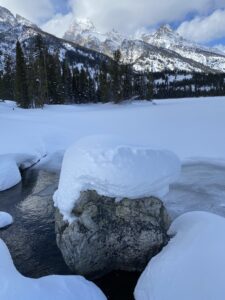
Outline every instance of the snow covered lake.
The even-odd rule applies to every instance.
[[[147,102],[137,102],[122,104],[117,106],[112,104],[101,105],[47,106],[42,110],[23,110],[16,108],[13,102],[0,103],[0,126],[5,129],[1,131],[0,158],[0,191],[9,188],[21,180],[18,168],[24,169],[40,161],[33,169],[25,173],[24,181],[11,189],[0,192],[0,211],[8,212],[13,216],[14,224],[10,227],[0,231],[0,238],[6,241],[18,269],[22,274],[34,277],[56,273],[61,274],[69,274],[68,270],[64,263],[56,246],[54,230],[54,216],[52,196],[57,187],[63,155],[66,149],[79,139],[88,135],[105,134],[118,135],[134,144],[151,147],[153,149],[165,149],[174,152],[181,160],[183,164],[180,178],[171,186],[170,191],[163,199],[172,219],[186,212],[198,210],[216,213],[225,217],[225,141],[224,137],[225,121],[225,97],[214,98],[156,101],[157,106]],[[118,289],[117,285],[111,289]]]
[[[100,134],[109,134],[118,135],[133,144],[145,146],[154,149],[164,149],[172,151],[183,161],[191,158],[204,159],[215,159],[220,161],[225,159],[225,142],[224,138],[225,118],[225,97],[210,98],[169,100],[156,101],[157,106],[147,102],[135,102],[118,105],[106,104],[56,106],[47,106],[43,109],[31,110],[24,110],[16,108],[13,102],[0,103],[0,127],[5,129],[1,132],[0,161],[0,191],[12,186],[20,180],[19,175],[14,163],[23,168],[30,166],[40,159],[44,162],[49,162],[49,168],[61,168],[60,159],[67,148],[84,136]]]

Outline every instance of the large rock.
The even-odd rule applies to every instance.
[[[57,243],[68,266],[74,273],[91,277],[98,277],[113,270],[136,271],[142,271],[146,266],[150,259],[158,253],[168,240],[167,231],[170,224],[168,216],[162,202],[158,199],[152,197],[134,200],[126,199],[119,201],[115,199],[98,195],[95,191],[87,191],[81,193],[79,201],[77,201],[73,210],[73,215],[77,218],[70,224],[64,221],[58,209],[56,213],[56,227]]]

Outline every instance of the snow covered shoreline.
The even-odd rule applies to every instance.
[[[202,299],[209,300],[213,299],[222,300],[225,298],[225,288],[224,284],[225,268],[224,252],[225,246],[225,239],[224,235],[225,223],[225,218],[210,213],[202,212],[191,212],[178,217],[173,223],[169,229],[169,233],[172,237],[170,241],[159,254],[152,259],[146,269],[141,276],[135,290],[135,300],[149,300],[153,299],[160,300],[175,299],[190,300],[198,300]]]
[[[70,300],[76,299],[89,300],[106,300],[106,298],[99,288],[93,283],[80,276],[48,276],[37,279],[26,278],[17,271],[14,265],[8,249],[4,242],[0,238],[0,286],[2,287],[0,290],[0,299],[11,300],[19,299],[28,300],[48,300],[52,299],[59,300],[65,299]]]
[[[219,164],[225,162],[225,143],[223,137],[223,128],[225,128],[225,97],[220,97],[210,98],[165,100],[154,101],[158,104],[154,105],[146,101],[126,103],[120,105],[106,104],[47,106],[43,109],[31,110],[23,110],[16,107],[14,102],[7,101],[0,104],[0,126],[5,129],[1,132],[0,163],[9,164],[10,168],[6,168],[3,174],[3,167],[0,168],[0,183],[1,191],[10,187],[20,181],[18,170],[15,165],[23,168],[31,166],[47,154],[47,158],[41,161],[40,168],[43,161],[50,168],[61,168],[61,160],[65,150],[81,138],[89,135],[104,134],[120,135],[123,140],[124,136],[131,144],[143,145],[152,149],[164,149],[169,150],[177,154],[181,161],[186,161],[195,157],[199,160],[217,160]],[[6,182],[9,173],[13,179],[12,182]]]

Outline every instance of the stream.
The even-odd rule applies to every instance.
[[[34,278],[52,274],[67,275],[71,274],[63,260],[61,254],[56,245],[54,229],[54,210],[52,196],[57,187],[59,178],[59,172],[39,170],[34,168],[23,173],[23,179],[21,183],[9,190],[0,193],[0,211],[4,211],[10,213],[14,219],[13,225],[0,231],[0,238],[4,240],[9,249],[16,267],[24,276],[28,276]],[[214,163],[203,163],[191,163],[183,166],[181,177],[176,183],[172,185],[169,194],[163,199],[172,219],[188,211],[200,210],[212,212],[221,215],[225,217],[225,167]],[[140,274],[136,273],[118,272],[114,272],[94,282],[103,290],[109,300],[133,300],[133,291]]]

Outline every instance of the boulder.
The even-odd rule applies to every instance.
[[[74,219],[71,223],[63,220],[63,217],[58,209],[56,211],[56,230],[57,244],[61,251],[66,263],[72,271],[76,274],[87,276],[93,278],[99,277],[114,270],[131,271],[143,271],[151,258],[157,254],[168,241],[167,231],[170,224],[168,215],[162,201],[156,198],[152,197],[137,199],[117,199],[99,195],[96,191],[86,191],[80,193],[80,198],[76,202],[72,212]]]

